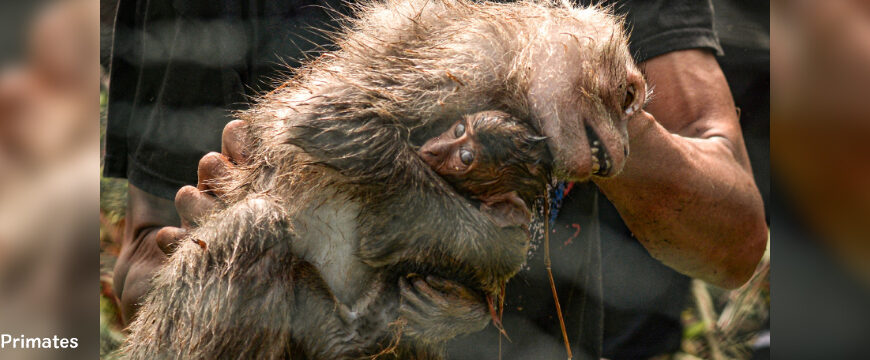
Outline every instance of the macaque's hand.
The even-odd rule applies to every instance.
[[[409,279],[400,278],[399,283],[401,297],[400,316],[407,321],[405,332],[409,336],[427,341],[440,342],[448,340],[460,335],[476,332],[485,328],[490,319],[486,304],[483,298],[466,287],[455,282],[432,276],[422,277],[417,276]]]
[[[171,254],[188,231],[196,226],[195,221],[204,215],[221,209],[224,205],[220,199],[224,194],[220,192],[219,180],[230,173],[235,165],[246,161],[246,155],[243,151],[245,131],[243,121],[235,120],[228,123],[223,130],[221,153],[212,152],[207,154],[200,160],[198,168],[198,182],[196,187],[190,186],[184,186],[176,193],[175,205],[181,220],[181,227],[164,227],[159,230],[156,236],[157,245],[167,255]]]

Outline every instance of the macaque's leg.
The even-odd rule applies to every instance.
[[[202,222],[202,226],[184,239],[167,265],[159,271],[154,280],[154,286],[131,329],[125,351],[131,359],[176,358],[211,359],[233,354],[231,357],[265,359],[295,357],[314,359],[339,359],[360,357],[388,345],[391,339],[387,323],[395,319],[384,316],[395,312],[389,311],[353,313],[335,298],[315,267],[292,253],[292,242],[301,239],[293,235],[280,204],[264,199],[248,199],[232,206]],[[368,292],[372,300],[364,310],[397,308],[396,297],[381,296],[382,284]]]

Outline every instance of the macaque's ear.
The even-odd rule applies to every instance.
[[[518,195],[515,191],[497,195],[484,199],[480,199],[482,202],[480,210],[491,218],[495,224],[501,227],[518,226],[527,226],[531,218],[531,213],[523,200]]]

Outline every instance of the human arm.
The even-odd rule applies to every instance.
[[[654,87],[655,97],[646,110],[630,120],[628,127],[631,154],[622,173],[613,178],[594,178],[595,183],[614,204],[633,233],[654,257],[680,272],[726,288],[738,287],[749,278],[765,249],[767,232],[762,201],[753,178],[736,111],[728,85],[713,55],[703,50],[686,50],[667,53],[644,62],[649,83]]]

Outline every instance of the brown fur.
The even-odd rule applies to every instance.
[[[429,140],[418,151],[423,159],[442,177],[460,193],[478,201],[484,202],[496,196],[513,192],[526,204],[532,204],[535,198],[544,193],[550,181],[552,159],[544,142],[545,138],[537,135],[527,124],[500,111],[486,111],[481,113],[470,114],[437,137]],[[461,149],[468,149],[474,156],[474,161],[468,166],[458,163],[457,152]],[[457,141],[455,134],[456,126],[461,124],[472,130],[461,143]],[[428,151],[437,149],[444,154],[436,154]],[[455,171],[450,165],[456,166]]]
[[[131,329],[124,351],[131,358],[301,358],[324,359],[361,358],[390,348],[401,331],[396,319],[398,277],[408,273],[435,274],[490,294],[518,271],[525,258],[529,238],[521,227],[498,227],[429,168],[415,153],[416,147],[446,128],[460,115],[494,108],[527,122],[546,135],[557,173],[572,178],[587,178],[591,172],[586,130],[594,130],[620,169],[626,150],[624,94],[628,84],[643,85],[629,56],[620,19],[600,9],[573,9],[561,4],[522,2],[512,4],[474,3],[463,0],[414,0],[360,4],[356,20],[349,20],[334,40],[340,48],[309,62],[277,90],[260,98],[252,108],[238,115],[249,123],[251,164],[231,175],[227,209],[205,219],[191,237],[207,242],[206,251],[192,241],[183,243],[154,280],[154,286]],[[403,336],[389,356],[401,358],[439,358],[439,346],[426,339],[450,338],[424,329],[411,336]],[[433,323],[432,329],[446,329],[452,335],[477,329],[456,329]]]
[[[545,192],[550,179],[552,161],[543,137],[539,136],[526,124],[504,112],[496,111],[485,111],[465,116],[440,135],[427,141],[418,151],[422,159],[461,194],[479,203],[481,211],[487,214],[498,226],[520,226],[526,229],[531,217],[530,205]],[[469,157],[463,161],[463,155]]]

